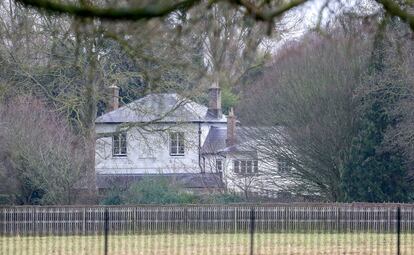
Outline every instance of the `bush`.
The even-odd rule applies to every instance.
[[[218,194],[213,194],[207,197],[207,203],[218,204],[239,203],[246,202],[244,198],[244,197],[241,196],[233,193],[216,193]]]
[[[204,195],[200,194],[195,194],[172,182],[166,178],[158,177],[148,177],[138,182],[134,183],[125,189],[120,189],[115,183],[112,189],[108,191],[100,202],[100,204],[105,205],[137,204],[214,204],[241,203],[246,201],[242,196],[232,193],[216,193]]]
[[[131,204],[191,204],[196,203],[201,200],[198,196],[173,183],[169,182],[168,179],[159,177],[153,178],[148,177],[131,185],[124,191],[115,188],[109,191],[106,197],[101,202],[101,204],[108,205]]]

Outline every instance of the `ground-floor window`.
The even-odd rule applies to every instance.
[[[258,160],[233,160],[233,168],[235,173],[249,174],[258,173]]]

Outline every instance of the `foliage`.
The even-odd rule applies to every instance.
[[[194,203],[198,200],[197,196],[172,183],[165,178],[161,177],[147,177],[133,184],[123,191],[114,187],[104,199],[101,203],[106,204],[189,204]]]
[[[345,201],[352,202],[360,201],[365,202],[407,202],[410,198],[410,185],[407,181],[407,171],[404,165],[404,160],[400,153],[394,151],[380,150],[383,140],[383,136],[382,127],[388,125],[384,121],[384,116],[380,116],[381,112],[374,112],[379,109],[373,109],[373,111],[367,115],[360,125],[360,132],[353,142],[349,162],[347,163],[343,174],[342,185],[345,197]]]
[[[239,96],[232,92],[230,88],[228,87],[223,87],[222,90],[222,107],[223,113],[228,114],[229,110],[237,104],[239,100]]]
[[[194,203],[196,200],[196,196],[175,185],[173,185],[166,179],[162,178],[158,180],[151,178],[145,178],[144,180],[138,183],[131,186],[127,191],[125,197],[125,202],[129,204],[177,204]]]
[[[217,204],[240,203],[246,201],[243,197],[234,193],[221,193],[217,192],[205,194],[196,194],[190,191],[188,191],[176,183],[169,181],[165,178],[161,177],[148,177],[132,184],[127,189],[120,188],[119,185],[115,185],[110,189],[109,189],[101,200],[100,203],[104,205],[138,204]]]
[[[290,192],[303,195],[318,194],[328,200],[338,200],[341,196],[340,178],[343,164],[346,160],[355,129],[354,122],[356,105],[353,99],[353,95],[365,64],[364,52],[368,47],[364,41],[341,35],[333,38],[323,38],[317,35],[311,34],[304,38],[302,43],[289,45],[275,57],[274,64],[263,70],[263,76],[245,91],[239,109],[241,121],[248,125],[263,126],[267,128],[252,129],[246,133],[258,142],[252,146],[258,147],[260,152],[266,160],[263,164],[264,171],[277,180],[271,183],[277,188]],[[292,167],[290,172],[282,173],[277,172],[277,161],[272,159],[282,160]]]
[[[377,34],[367,76],[363,81],[364,91],[360,97],[361,114],[358,125],[358,132],[354,138],[350,152],[350,157],[343,174],[343,187],[346,201],[391,202],[404,202],[409,201],[412,190],[411,185],[408,180],[407,161],[402,150],[401,146],[387,146],[386,134],[388,130],[393,129],[401,121],[401,117],[391,114],[391,108],[403,98],[410,83],[402,70],[404,66],[396,63],[398,58],[397,47],[385,33],[386,29],[394,30],[397,23],[386,19]]]
[[[246,202],[245,198],[244,197],[234,193],[215,193],[210,195],[205,199],[207,203],[216,204],[220,204],[239,203]]]
[[[0,155],[0,179],[2,186],[0,191],[11,198],[11,203],[18,204],[70,204],[74,202],[76,197],[74,190],[77,185],[81,185],[79,180],[83,179],[83,184],[87,185],[89,180],[85,170],[85,161],[83,147],[76,145],[83,142],[72,134],[65,121],[46,107],[42,102],[30,97],[20,97],[0,107],[0,122],[2,127],[0,131],[1,146]]]

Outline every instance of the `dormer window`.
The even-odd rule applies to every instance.
[[[170,155],[173,156],[184,156],[185,152],[184,139],[184,132],[174,132],[170,133]]]
[[[112,152],[114,157],[126,157],[127,155],[127,133],[125,132],[120,132],[122,133],[115,134],[113,135],[112,140]]]

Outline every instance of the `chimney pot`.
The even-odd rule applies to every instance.
[[[109,87],[110,91],[110,97],[111,95],[110,104],[110,111],[111,111],[115,110],[119,108],[119,87],[115,85],[112,85]]]
[[[221,91],[218,82],[213,82],[209,90],[209,102],[208,115],[214,118],[219,119],[222,117],[221,100]]]
[[[236,136],[236,126],[237,122],[236,117],[234,114],[234,112],[233,108],[231,108],[227,117],[227,133],[226,146],[229,147],[234,145],[237,143]]]

